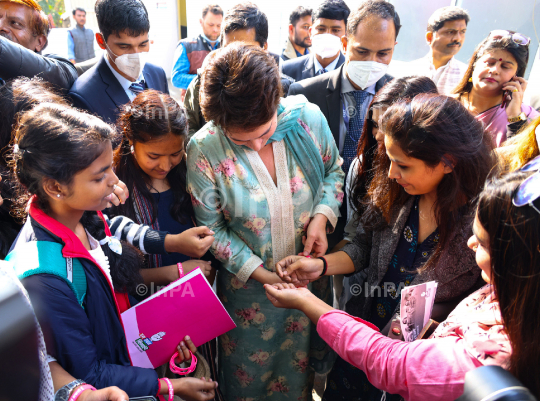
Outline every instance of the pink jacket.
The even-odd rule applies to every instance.
[[[411,343],[393,340],[379,333],[376,327],[365,321],[338,310],[334,310],[322,315],[317,325],[317,330],[321,337],[345,360],[365,372],[370,382],[378,388],[393,394],[399,394],[409,401],[422,400],[454,400],[463,393],[465,374],[483,364],[467,352],[463,340],[456,336],[416,341]]]

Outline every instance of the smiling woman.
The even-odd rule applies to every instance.
[[[441,322],[456,303],[477,288],[481,282],[480,271],[475,264],[474,255],[467,247],[467,240],[471,235],[473,202],[495,162],[491,155],[490,139],[479,122],[456,100],[440,95],[422,94],[390,106],[383,116],[379,128],[384,134],[385,152],[379,150],[374,161],[374,176],[369,186],[365,211],[361,217],[354,239],[340,251],[325,256],[327,269],[323,261],[293,255],[278,263],[278,273],[286,281],[316,280],[321,275],[347,274],[363,271],[367,274],[366,291],[355,292],[345,306],[346,313],[366,320],[378,327],[386,335],[394,314],[399,311],[400,291],[387,291],[391,288],[398,289],[435,280],[438,284],[432,318]],[[367,376],[339,357],[329,375],[325,398],[329,400],[350,400],[360,396],[364,399],[380,399],[380,391],[370,384]]]
[[[326,233],[335,227],[339,207],[343,199],[341,159],[327,123],[319,108],[307,102],[304,96],[293,96],[281,99],[281,86],[277,63],[259,46],[233,43],[214,53],[202,75],[200,92],[201,110],[208,123],[191,138],[188,148],[188,185],[197,221],[214,230],[216,239],[211,250],[224,267],[218,275],[217,286],[222,302],[239,327],[220,337],[220,387],[226,399],[239,398],[259,398],[265,393],[276,399],[286,396],[292,399],[308,399],[311,393],[313,378],[308,369],[310,348],[316,352],[313,362],[316,369],[325,370],[327,351],[320,339],[312,333],[310,323],[298,314],[273,309],[264,295],[263,284],[281,282],[275,271],[275,262],[290,254],[306,253],[321,257],[327,250]],[[323,280],[315,290],[321,298],[331,301],[328,280]]]

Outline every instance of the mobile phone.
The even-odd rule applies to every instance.
[[[503,100],[501,106],[501,108],[503,108],[511,101],[512,97],[512,91],[508,90],[504,90],[503,93]],[[508,82],[515,81],[513,80],[517,77],[515,76]]]
[[[143,401],[157,401],[157,399],[153,396],[147,396],[145,397],[141,397],[129,398],[130,401],[136,400]]]

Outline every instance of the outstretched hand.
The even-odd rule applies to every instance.
[[[279,308],[294,309],[301,309],[305,302],[309,302],[310,299],[315,297],[306,287],[295,287],[294,284],[280,284],[268,285],[268,284],[263,287],[265,288],[267,297],[274,306]]]

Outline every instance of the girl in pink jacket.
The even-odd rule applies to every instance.
[[[463,393],[465,373],[482,365],[498,365],[511,371],[536,397],[540,397],[540,369],[538,363],[540,359],[540,310],[537,306],[540,302],[540,176],[540,158],[536,158],[519,171],[487,184],[480,197],[472,235],[468,242],[469,247],[475,251],[477,263],[487,284],[460,303],[429,339],[408,343],[391,339],[379,333],[375,326],[331,307],[313,295],[305,288],[297,288],[292,284],[265,285],[267,296],[276,307],[298,309],[305,313],[317,326],[318,333],[342,358],[365,372],[370,382],[378,388],[393,394],[399,394],[407,400],[454,400]],[[288,264],[285,259],[277,264],[278,273],[285,281],[314,280],[322,273],[296,264]],[[330,274],[339,274],[339,266],[329,266]]]

